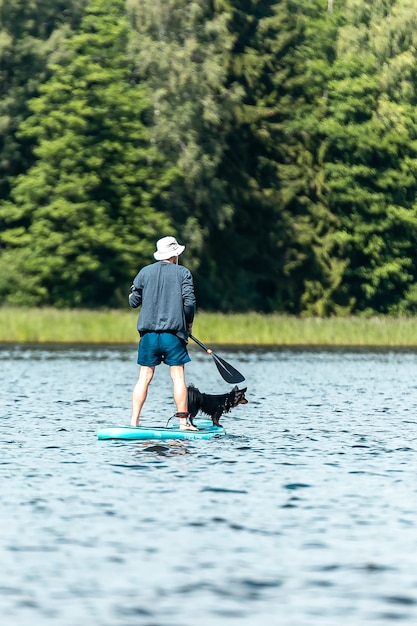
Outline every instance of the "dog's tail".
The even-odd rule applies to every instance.
[[[199,390],[192,385],[187,386],[188,400],[188,411],[190,414],[190,418],[193,419],[197,414],[200,409],[201,405],[201,394]]]

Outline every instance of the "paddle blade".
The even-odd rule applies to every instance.
[[[232,366],[217,355],[211,352],[211,356],[212,356],[219,372],[223,379],[227,382],[233,384],[239,383],[245,380],[244,376]]]
[[[206,352],[212,356],[219,372],[222,377],[226,382],[234,384],[239,383],[245,380],[245,377],[228,363],[223,359],[217,355],[213,353],[213,351],[191,334],[188,336],[195,342]]]

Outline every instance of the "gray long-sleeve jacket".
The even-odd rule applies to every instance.
[[[187,342],[188,338],[187,325],[193,321],[196,305],[192,275],[190,271],[183,266],[163,261],[158,261],[141,269],[133,281],[129,303],[132,309],[142,305],[137,324],[138,331],[142,335],[146,332],[172,332]]]

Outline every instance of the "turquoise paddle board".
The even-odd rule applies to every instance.
[[[137,440],[169,440],[167,439],[184,440],[207,439],[226,434],[224,428],[213,425],[211,420],[193,420],[199,431],[180,430],[178,425],[165,427],[155,426],[140,426],[136,427],[126,426],[112,426],[101,429],[97,432],[97,438],[101,440],[108,439]]]

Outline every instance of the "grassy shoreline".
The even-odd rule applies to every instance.
[[[393,318],[387,317],[305,318],[283,315],[264,315],[256,313],[240,314],[227,314],[198,312],[194,324],[193,333],[207,345],[253,346],[382,347],[398,347],[417,348],[417,318]],[[136,344],[138,338],[136,328],[137,311],[128,310],[86,310],[43,308],[21,308],[0,306],[0,343],[60,343],[83,344]]]

